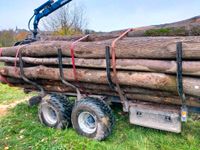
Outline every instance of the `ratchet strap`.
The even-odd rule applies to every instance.
[[[15,55],[15,59],[14,64],[15,72],[17,72],[17,59],[19,55],[20,48],[18,48]]]
[[[73,42],[70,46],[71,60],[72,60],[73,72],[74,78],[77,84],[79,83],[77,76],[76,68],[75,61],[75,57],[74,50],[77,43],[87,38],[88,38],[89,34],[87,35],[86,35],[83,37]],[[84,91],[82,86],[80,84],[79,86],[82,91]],[[86,93],[85,91],[84,93]]]
[[[87,35],[77,40],[71,44],[70,49],[71,56],[73,69],[74,78],[76,81],[77,83],[78,81],[76,70],[75,59],[74,50],[77,43],[87,38],[88,38],[89,35]]]
[[[120,98],[122,101],[123,107],[124,105],[124,110],[127,111],[128,111],[128,106],[126,105],[127,101],[127,99],[124,93],[121,89],[119,84],[119,80],[117,75],[116,62],[116,54],[115,49],[116,43],[124,37],[131,31],[134,29],[129,29],[126,31],[113,41],[111,47],[112,62],[113,76],[115,81],[116,87],[117,88],[115,88],[118,93]]]
[[[15,57],[14,66],[16,74],[17,72],[17,60],[19,57],[19,53],[20,51],[24,46],[20,47],[19,47],[16,52]]]

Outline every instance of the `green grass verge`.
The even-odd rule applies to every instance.
[[[116,120],[116,125],[113,133],[106,141],[100,142],[96,141],[80,136],[71,128],[63,131],[54,129],[48,128],[40,124],[37,117],[37,108],[30,108],[25,104],[20,104],[13,109],[12,109],[9,115],[5,117],[0,120],[0,149],[5,149],[3,148],[8,147],[13,150],[36,149],[41,150],[60,150],[64,149],[71,150],[158,150],[198,150],[200,146],[200,135],[199,137],[200,129],[200,121],[193,121],[190,119],[188,123],[183,125],[183,131],[181,134],[177,134],[160,131],[141,127],[128,124],[128,115],[121,115],[121,110],[115,110]]]
[[[23,99],[28,96],[27,95],[27,94],[24,93],[22,89],[14,87],[12,87],[12,88],[7,85],[3,84],[0,84],[0,104],[8,104],[14,101]]]
[[[141,127],[128,124],[128,115],[119,115],[123,113],[119,109],[115,109],[116,122],[116,126],[113,133],[107,140],[102,142],[94,141],[78,135],[72,128],[63,131],[54,129],[48,128],[40,124],[37,115],[37,107],[29,108],[26,104],[22,103],[13,108],[8,115],[0,118],[0,150],[7,148],[14,150],[34,149],[51,150],[61,150],[65,149],[70,150],[114,150],[112,149],[121,150],[157,150],[155,149],[164,150],[198,150],[200,146],[200,135],[199,137],[200,129],[200,121],[195,121],[190,118],[188,123],[183,125],[183,131],[181,134],[177,134],[160,131]],[[6,85],[0,84],[0,103],[9,103],[13,101],[22,99],[27,96],[21,89],[17,88],[12,88]]]

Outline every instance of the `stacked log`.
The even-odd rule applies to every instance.
[[[200,100],[197,98],[200,97],[200,37],[198,36],[151,37],[131,37],[129,33],[129,36],[117,42],[115,50],[116,54],[116,60],[117,76],[121,87],[128,99],[132,100],[147,101],[159,103],[163,103],[181,105],[181,101],[178,95],[176,73],[177,69],[176,58],[176,42],[182,42],[183,48],[183,86],[187,100],[187,104],[191,106],[200,107]],[[5,62],[6,65],[0,69],[0,75],[6,78],[6,82],[14,86],[25,88],[27,90],[38,90],[34,86],[29,84],[22,80],[19,67],[19,57],[15,57],[18,51],[22,54],[23,58],[24,66],[23,70],[26,77],[42,86],[46,92],[73,93],[77,92],[73,88],[63,85],[60,79],[60,74],[58,66],[58,48],[62,49],[63,57],[63,69],[65,80],[66,80],[76,86],[83,88],[84,92],[95,95],[111,95],[118,96],[118,93],[110,88],[108,83],[106,70],[105,47],[110,46],[115,36],[110,36],[110,32],[107,36],[96,36],[101,38],[101,40],[89,40],[80,42],[76,45],[74,50],[76,69],[77,81],[75,78],[72,63],[70,47],[73,42],[72,38],[67,41],[38,41],[30,44],[3,48],[1,53],[0,62]],[[164,26],[177,27],[183,26],[184,21],[178,23]],[[189,20],[190,24],[196,25],[199,19],[197,17],[192,19],[195,23]],[[113,65],[111,62],[111,76],[114,83],[117,82],[112,72]],[[92,35],[91,39],[97,39]],[[112,58],[109,59],[112,63]]]

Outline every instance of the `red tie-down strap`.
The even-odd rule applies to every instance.
[[[72,62],[73,70],[74,78],[77,83],[78,81],[76,70],[75,59],[74,51],[75,47],[75,46],[77,43],[87,38],[89,35],[87,35],[77,40],[71,44],[70,49]]]
[[[116,91],[117,91],[119,95],[121,100],[122,100],[122,101],[125,106],[126,100],[126,98],[123,92],[120,87],[119,82],[119,80],[117,76],[116,61],[116,57],[115,46],[117,42],[118,41],[124,37],[130,32],[134,29],[128,29],[112,42],[111,50],[112,52],[111,51],[112,57],[112,63],[113,73],[114,77],[113,75],[115,81],[116,87]]]
[[[7,84],[11,86],[11,85],[6,78],[1,75],[0,76],[0,81]],[[2,57],[3,50],[4,49],[0,48],[0,57]]]
[[[19,52],[24,46],[20,47],[19,47],[16,52],[15,57],[14,65],[15,73],[17,73],[17,60],[19,57]]]
[[[77,43],[87,38],[88,38],[89,34],[73,42],[70,46],[70,50],[72,62],[73,70],[74,78],[77,84],[79,83],[77,76],[76,70],[75,59],[74,50]],[[88,96],[87,92],[85,92],[83,87],[80,85],[79,86],[81,91],[85,93],[86,96]]]

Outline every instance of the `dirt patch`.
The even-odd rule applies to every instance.
[[[4,116],[8,113],[9,109],[13,108],[18,104],[26,101],[31,97],[28,97],[24,99],[19,101],[14,101],[14,102],[7,105],[0,105],[0,117]]]
[[[5,108],[0,107],[0,116],[4,116],[7,112],[7,109]]]

